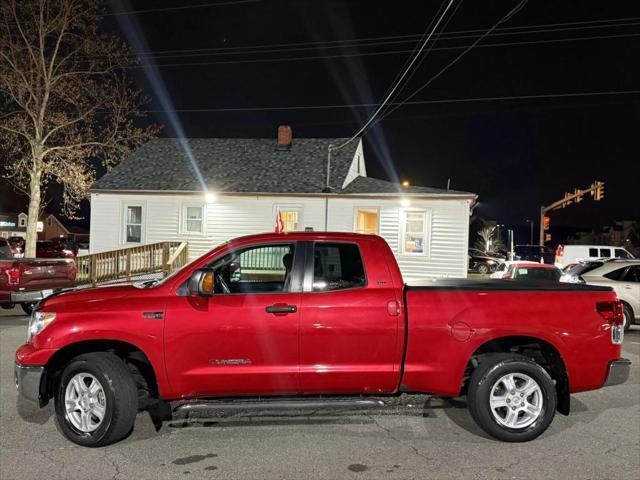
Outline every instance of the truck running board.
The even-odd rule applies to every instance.
[[[221,412],[219,413],[238,412],[252,410],[294,410],[361,409],[384,408],[385,402],[379,399],[361,398],[321,398],[299,399],[286,398],[270,399],[261,398],[259,399],[246,399],[230,401],[226,400],[210,400],[190,401],[179,404],[173,408],[173,414],[192,414]]]

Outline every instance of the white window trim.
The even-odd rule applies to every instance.
[[[400,210],[399,219],[400,224],[399,227],[399,245],[398,243],[399,251],[399,255],[410,257],[420,257],[431,258],[431,235],[432,213],[430,209],[409,208],[405,208]],[[422,213],[425,215],[425,219],[423,228],[424,238],[424,251],[420,253],[416,252],[405,252],[405,245],[406,221],[406,214],[413,212]]]
[[[357,215],[359,210],[368,210],[373,211],[374,209],[377,213],[377,235],[380,235],[380,207],[374,206],[355,206],[353,212],[353,232],[357,234]]]
[[[27,225],[28,216],[25,214],[19,214],[18,217],[18,226],[21,227],[26,227]]]
[[[146,202],[122,202],[121,215],[121,226],[122,224],[121,233],[121,243],[124,245],[141,245],[145,244],[146,240]],[[127,242],[127,211],[128,207],[141,207],[141,237],[140,242]]]
[[[273,209],[273,213],[272,217],[273,221],[273,227],[275,227],[276,217],[278,211],[298,211],[298,231],[305,231],[304,216],[304,204],[274,204]]]
[[[180,235],[189,236],[197,236],[201,237],[206,235],[207,209],[206,205],[202,203],[194,203],[186,202],[181,205],[180,215],[179,222],[180,220],[179,231]],[[188,207],[194,208],[200,208],[202,213],[202,223],[200,232],[193,232],[187,231],[186,226],[186,212]]]

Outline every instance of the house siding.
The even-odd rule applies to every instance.
[[[325,231],[325,199],[321,197],[265,196],[258,195],[220,196],[216,202],[204,206],[204,234],[181,234],[182,210],[185,205],[197,205],[200,200],[195,195],[93,193],[91,199],[91,222],[90,253],[122,248],[128,246],[124,241],[124,209],[127,204],[143,205],[143,244],[164,241],[189,241],[190,258],[196,258],[224,241],[240,236],[274,230],[277,207],[301,209],[300,228],[312,228],[317,231]],[[406,281],[410,282],[433,277],[466,277],[468,239],[469,199],[412,199],[409,209],[426,210],[428,215],[427,255],[400,255],[400,222],[402,206],[399,198],[347,198],[329,198],[328,230],[354,232],[354,217],[357,207],[379,208],[379,233],[388,243],[395,254]]]

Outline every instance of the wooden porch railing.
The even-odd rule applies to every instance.
[[[163,277],[182,267],[188,263],[188,244],[184,242],[161,242],[157,243],[86,255],[75,258],[78,269],[77,280],[77,285],[90,284],[94,285],[101,283],[119,280],[131,280],[146,275],[156,274]]]

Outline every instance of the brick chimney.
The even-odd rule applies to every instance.
[[[282,125],[278,127],[277,148],[279,150],[288,150],[291,148],[292,140],[292,130],[290,126],[286,125]]]

